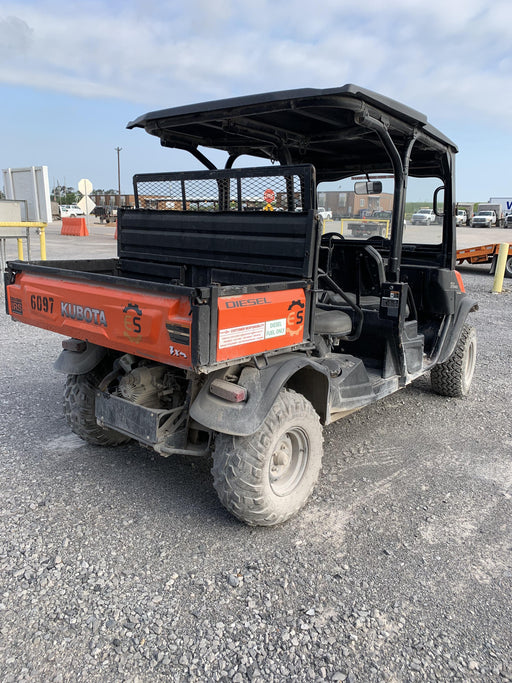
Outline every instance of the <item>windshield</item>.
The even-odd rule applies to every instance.
[[[354,192],[354,182],[367,179],[366,173],[335,182],[319,184],[317,190],[317,204],[332,212],[332,219],[324,220],[324,233],[340,233],[345,239],[368,240],[375,236],[391,239],[391,219],[393,210],[394,188],[394,178],[390,176],[368,174],[371,180],[380,180],[382,184],[382,193],[372,195],[359,195]],[[407,190],[403,230],[403,242],[411,244],[440,244],[442,240],[442,219],[434,215],[432,209],[425,206],[432,201],[434,189],[440,185],[440,178],[419,178],[409,177]],[[413,215],[429,216],[429,220],[413,222]],[[443,206],[440,202],[439,211],[443,211]]]
[[[344,179],[331,183],[322,183],[318,186],[317,201],[317,206],[322,207],[321,211],[330,211],[333,219],[324,221],[324,232],[334,232],[342,234],[345,238],[366,239],[374,235],[379,235],[383,237],[391,237],[391,220],[393,205],[393,179],[388,176],[382,180],[383,190],[380,194],[364,195],[355,194],[354,185],[357,180],[366,180],[366,175]]]

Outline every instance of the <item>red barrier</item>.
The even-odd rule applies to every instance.
[[[62,224],[61,235],[82,236],[89,236],[89,234],[85,218],[78,218],[62,218]]]

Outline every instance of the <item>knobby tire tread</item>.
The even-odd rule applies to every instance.
[[[466,346],[473,332],[474,328],[465,323],[453,354],[448,360],[434,367],[431,371],[431,385],[434,391],[441,395],[449,397],[460,398],[468,394],[468,390],[464,391],[464,358]]]
[[[269,414],[260,429],[255,434],[245,437],[236,437],[224,434],[217,435],[213,457],[212,472],[216,491],[222,504],[239,519],[251,526],[271,526],[282,523],[294,515],[304,504],[309,497],[315,485],[321,467],[322,447],[322,431],[319,419],[311,404],[302,395],[290,390],[283,390],[278,396]],[[312,469],[307,476],[311,479],[299,493],[294,492],[286,497],[286,508],[282,510],[284,499],[276,506],[276,498],[269,494],[265,479],[269,464],[269,452],[276,433],[298,417],[301,421],[301,425],[307,427],[311,445],[310,454]]]
[[[129,442],[130,438],[111,429],[101,427],[96,421],[95,412],[95,394],[100,378],[97,372],[93,371],[84,375],[68,375],[66,382],[64,394],[64,413],[70,429],[86,442],[96,445],[105,446],[115,446]]]

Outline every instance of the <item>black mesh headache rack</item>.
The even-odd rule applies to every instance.
[[[285,167],[265,167],[173,173],[138,174],[134,176],[134,190],[136,207],[161,210],[196,211],[283,211],[292,212],[313,210],[314,184],[314,169],[309,165],[297,165]]]

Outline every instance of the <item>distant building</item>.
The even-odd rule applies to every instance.
[[[135,207],[135,199],[134,195],[130,195],[124,194],[119,195],[117,194],[92,194],[91,196],[96,206],[106,206],[113,207],[126,206]]]
[[[393,207],[393,194],[389,193],[382,193],[378,195],[357,195],[352,191],[324,191],[318,193],[318,206],[321,206],[328,210],[332,211],[333,218],[359,216],[376,211],[391,211]]]

